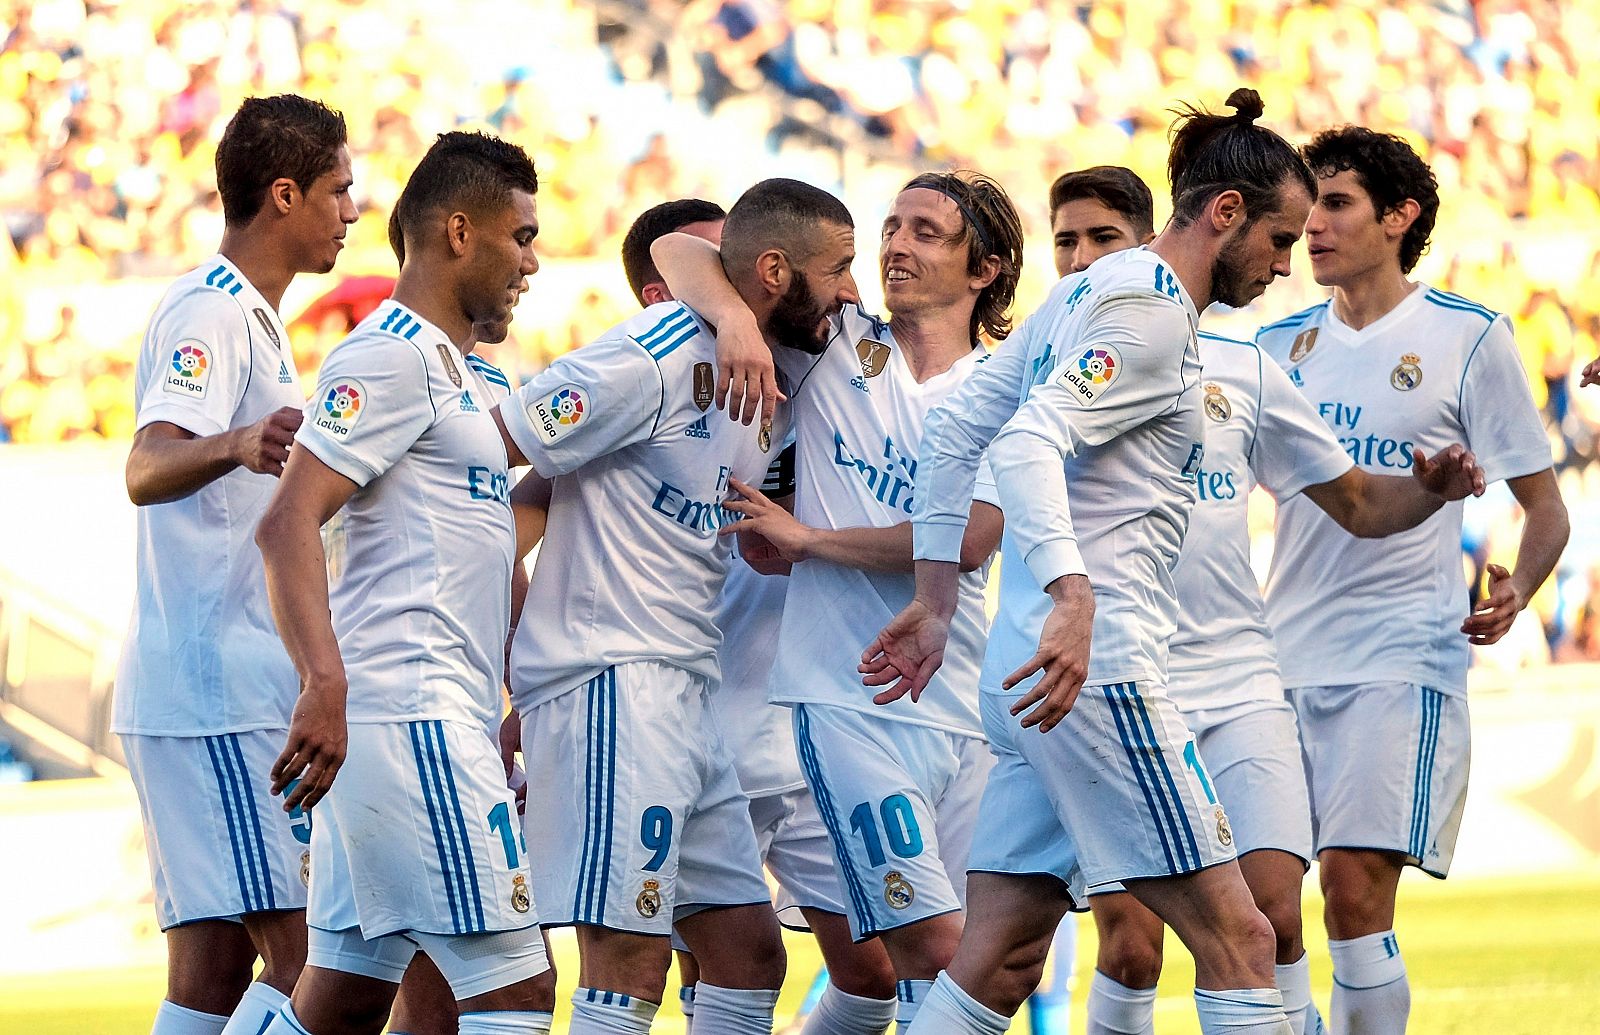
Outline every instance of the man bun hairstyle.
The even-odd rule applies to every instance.
[[[460,211],[472,216],[507,206],[514,191],[537,194],[538,182],[534,163],[520,146],[492,135],[476,132],[454,131],[440,134],[414,170],[397,201],[392,220],[404,238],[415,239],[428,217],[442,210],[450,212]]]
[[[657,239],[691,224],[725,219],[727,214],[721,206],[711,201],[690,198],[668,201],[650,208],[637,217],[624,238],[621,253],[624,271],[631,289],[641,305],[645,304],[643,289],[648,284],[660,281],[662,277],[651,255],[650,247]]]
[[[278,179],[289,178],[305,193],[315,180],[336,167],[339,149],[347,143],[347,129],[343,115],[320,102],[293,94],[246,98],[225,129],[216,149],[215,168],[226,226],[236,227],[248,224],[265,206],[269,186]]]
[[[759,182],[744,192],[728,212],[724,225],[721,253],[725,271],[736,284],[745,277],[757,256],[771,249],[781,250],[796,266],[808,262],[822,247],[822,231],[829,225],[853,228],[854,223],[847,206],[831,193],[801,181],[787,178],[771,178]]]
[[[1401,239],[1399,257],[1402,272],[1410,273],[1428,247],[1440,204],[1437,180],[1430,167],[1402,137],[1356,126],[1347,125],[1320,131],[1300,152],[1317,177],[1323,177],[1350,170],[1369,196],[1380,220],[1409,199],[1417,202],[1421,211]]]
[[[1095,166],[1066,173],[1056,179],[1049,190],[1049,210],[1051,219],[1062,205],[1085,198],[1096,200],[1127,219],[1138,237],[1147,237],[1154,232],[1154,212],[1152,192],[1142,179],[1130,169],[1119,166]]]
[[[1229,116],[1186,104],[1179,106],[1171,134],[1168,168],[1173,204],[1173,224],[1180,227],[1193,223],[1216,196],[1231,189],[1243,196],[1247,221],[1252,222],[1277,210],[1284,180],[1296,180],[1313,199],[1316,194],[1316,182],[1302,157],[1281,135],[1255,123],[1264,113],[1264,103],[1255,89],[1239,88],[1229,95],[1226,104],[1235,111]]]
[[[949,172],[928,172],[915,177],[901,189],[931,189],[949,198],[961,212],[964,221],[960,237],[952,243],[964,244],[967,251],[967,273],[978,276],[990,255],[999,260],[999,271],[993,281],[980,292],[969,325],[969,334],[975,341],[980,328],[993,339],[1000,340],[1008,336],[1013,326],[1009,313],[1014,300],[1024,258],[1024,234],[1020,215],[1004,188],[995,180],[971,170],[957,170]]]

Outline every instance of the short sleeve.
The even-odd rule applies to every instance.
[[[1466,434],[1466,446],[1473,452],[1488,481],[1497,481],[1539,472],[1552,466],[1553,459],[1549,441],[1533,399],[1508,320],[1502,315],[1493,321],[1468,357],[1460,388],[1459,415]]]
[[[664,405],[664,381],[656,360],[640,345],[624,335],[597,340],[563,356],[505,400],[498,409],[513,441],[539,474],[547,478],[571,472],[589,461],[650,437]]]
[[[253,353],[249,327],[238,303],[222,291],[198,290],[157,318],[145,347],[154,353],[150,358],[150,374],[141,394],[136,419],[138,429],[157,422],[171,423],[198,436],[216,435],[230,428],[249,383]]]
[[[321,368],[317,387],[307,405],[305,418],[295,438],[330,468],[362,487],[381,475],[403,457],[434,422],[436,413],[429,383],[427,360],[416,346],[401,338],[382,337],[347,340],[334,349]]]
[[[1249,459],[1254,480],[1280,501],[1294,496],[1309,486],[1334,481],[1355,465],[1311,403],[1293,384],[1281,368],[1263,355],[1261,365],[1261,389],[1257,414],[1257,426]]]

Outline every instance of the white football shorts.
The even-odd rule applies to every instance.
[[[122,734],[124,753],[140,803],[160,929],[207,919],[233,919],[256,912],[306,909],[306,874],[312,822],[306,812],[284,813],[281,799],[271,796],[269,771],[286,744],[286,729],[269,729],[209,736],[169,737]]]
[[[1470,764],[1469,708],[1466,698],[1405,682],[1297,688],[1288,692],[1299,721],[1317,853],[1329,848],[1361,848],[1395,851],[1433,877],[1445,878],[1451,864],[1465,804]]]
[[[614,665],[581,687],[542,704],[523,716],[522,748],[528,771],[525,829],[542,846],[530,863],[545,926],[583,924],[667,937],[674,921],[706,908],[770,902],[748,804],[709,702],[707,680],[683,669],[654,661]]]
[[[793,705],[796,742],[803,772],[833,845],[852,934],[859,942],[884,931],[964,908],[966,877],[979,801],[993,760],[983,740],[924,725],[884,719],[855,709],[818,704]]]

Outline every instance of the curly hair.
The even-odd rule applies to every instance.
[[[1421,212],[1401,239],[1399,257],[1402,272],[1409,273],[1427,250],[1439,207],[1438,181],[1429,166],[1402,137],[1352,125],[1323,130],[1301,149],[1302,157],[1320,178],[1348,170],[1352,171],[1361,187],[1370,196],[1379,221],[1409,200],[1417,202]]]
[[[968,248],[968,275],[979,275],[986,259],[992,255],[998,259],[1000,268],[994,280],[980,292],[970,321],[969,335],[976,340],[980,328],[994,340],[1003,340],[1013,328],[1010,312],[1023,264],[1024,234],[1020,215],[1004,188],[993,179],[969,170],[950,171],[919,174],[902,187],[902,191],[921,188],[934,190],[951,199],[963,213],[962,236]]]

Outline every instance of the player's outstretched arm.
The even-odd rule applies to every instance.
[[[920,560],[916,562],[916,591],[912,601],[882,630],[864,652],[858,668],[867,687],[888,687],[874,697],[875,704],[886,705],[908,694],[916,701],[942,662],[951,619],[956,609],[959,591],[959,570],[955,562]]]
[[[139,506],[169,502],[186,497],[240,466],[257,473],[281,476],[293,437],[303,418],[301,410],[286,406],[248,426],[212,435],[198,436],[175,424],[157,420],[136,432],[125,468],[125,481],[130,501]]]
[[[1484,475],[1473,454],[1457,443],[1428,458],[1419,450],[1414,450],[1412,473],[1410,477],[1374,475],[1359,468],[1351,468],[1338,478],[1304,488],[1305,494],[1348,532],[1360,538],[1382,538],[1417,526],[1449,501],[1482,495],[1485,490]]]
[[[752,313],[727,279],[716,245],[690,234],[672,233],[659,238],[651,244],[651,255],[674,298],[682,301],[716,327],[718,376],[715,398],[718,409],[726,409],[731,417],[749,426],[759,410],[762,426],[769,426],[782,396],[778,388],[773,357]]]
[[[255,533],[263,559],[267,592],[278,632],[299,676],[302,688],[292,715],[286,746],[271,770],[272,793],[277,794],[294,785],[285,796],[284,810],[315,805],[326,793],[345,757],[347,736],[345,713],[347,686],[345,670],[331,621],[326,565],[320,529],[358,489],[354,482],[330,468],[306,447],[292,453],[277,490]]]
[[[1509,630],[1517,615],[1528,603],[1553,570],[1570,535],[1569,518],[1552,468],[1539,472],[1506,480],[1508,486],[1524,511],[1525,519],[1514,572],[1496,564],[1489,565],[1489,592],[1463,624],[1461,630],[1473,644],[1486,645],[1497,641]]]

